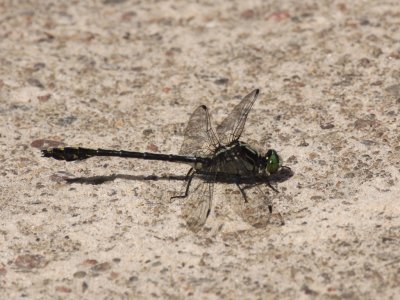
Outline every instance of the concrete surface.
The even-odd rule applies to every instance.
[[[91,1],[4,1],[0,1],[0,286],[2,299],[144,299],[151,298],[174,299],[239,299],[400,299],[400,210],[399,206],[400,146],[400,4],[396,1],[145,1],[113,0]],[[275,222],[260,228],[253,227],[228,207],[235,185],[216,184],[211,215],[203,230],[197,233],[188,230],[181,216],[182,201],[169,202],[169,198],[182,188],[183,180],[168,180],[169,175],[185,175],[188,169],[185,165],[113,158],[95,158],[79,162],[64,162],[42,158],[39,149],[47,146],[68,145],[178,154],[186,123],[192,111],[201,103],[210,107],[214,124],[219,124],[240,98],[255,88],[261,88],[261,94],[249,116],[242,139],[263,149],[276,148],[295,175],[275,185],[280,194],[272,196],[275,211],[282,213],[286,224],[281,226]]]

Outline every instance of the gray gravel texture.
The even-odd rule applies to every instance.
[[[113,0],[91,1],[3,1],[0,5],[0,284],[2,299],[188,299],[400,299],[400,210],[399,206],[400,148],[400,3],[396,1],[146,1]],[[242,139],[265,149],[276,148],[295,175],[275,185],[280,194],[270,193],[276,211],[282,213],[286,224],[281,226],[275,222],[257,229],[229,210],[229,192],[236,186],[216,184],[212,211],[204,229],[197,233],[189,231],[181,215],[181,201],[168,201],[184,184],[178,180],[152,180],[154,175],[165,178],[172,174],[185,175],[188,169],[185,165],[113,158],[97,158],[71,163],[41,158],[39,147],[67,145],[168,153],[178,153],[189,114],[201,103],[210,107],[213,121],[217,125],[241,98],[255,88],[261,88],[261,94],[249,116]],[[81,178],[81,182],[69,183],[65,178]]]

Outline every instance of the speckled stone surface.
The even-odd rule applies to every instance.
[[[3,1],[0,5],[0,287],[3,299],[142,299],[153,298],[242,299],[394,299],[399,296],[400,270],[400,122],[400,4],[396,1],[212,1],[140,1],[118,0],[88,1]],[[184,184],[178,180],[153,180],[154,176],[185,175],[189,168],[185,165],[113,158],[97,158],[71,163],[41,158],[39,147],[66,145],[167,153],[178,153],[186,124],[192,111],[201,103],[210,107],[213,121],[217,125],[241,98],[255,88],[261,88],[261,94],[249,116],[242,139],[257,145],[262,149],[275,148],[295,175],[275,185],[280,194],[272,194],[275,210],[285,218],[285,226],[273,223],[256,229],[229,210],[229,192],[236,186],[216,184],[212,211],[204,229],[197,233],[188,230],[181,216],[181,201],[168,201]],[[81,178],[79,182],[69,183],[66,178]]]

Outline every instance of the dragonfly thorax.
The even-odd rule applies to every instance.
[[[235,141],[226,146],[224,145],[219,146],[209,158],[208,163],[199,163],[194,166],[197,171],[202,172],[215,172],[221,174],[244,176],[255,176],[265,174],[266,167],[268,162],[266,156],[261,155],[258,151],[246,143],[239,141]]]

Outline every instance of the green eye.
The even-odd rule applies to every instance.
[[[271,174],[276,173],[280,167],[280,160],[278,155],[276,151],[272,149],[271,149],[267,151],[266,156],[266,167],[267,171]]]

